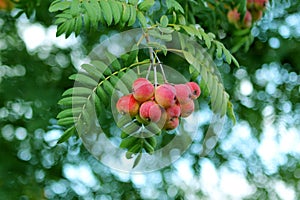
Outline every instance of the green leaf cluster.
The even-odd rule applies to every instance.
[[[52,2],[49,8],[49,12],[57,12],[55,24],[58,25],[57,36],[59,36],[65,33],[67,38],[74,32],[77,37],[83,28],[87,30],[98,30],[100,24],[105,26],[118,25],[122,27],[127,26],[133,26],[136,22],[138,18],[138,20],[142,26],[146,26],[147,22],[146,18],[143,12],[148,11],[155,1],[144,1],[139,4],[135,1],[130,1],[127,3],[122,1],[114,0],[75,0],[71,1],[63,0],[56,0]]]
[[[218,114],[222,117],[229,111],[230,115],[228,115],[234,122],[235,120],[232,106],[228,111],[228,104],[232,105],[229,100],[229,96],[224,87],[222,83],[222,79],[214,67],[215,65],[213,61],[210,57],[207,52],[206,52],[201,48],[196,48],[190,41],[186,40],[186,38],[179,35],[179,38],[181,43],[182,53],[186,60],[191,66],[190,72],[192,76],[198,77],[196,76],[200,75],[201,77],[200,87],[203,94],[210,97],[211,107],[214,113]]]

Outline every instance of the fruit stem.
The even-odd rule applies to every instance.
[[[152,65],[154,72],[154,87],[156,88],[158,84],[157,81],[157,73],[155,63],[155,59],[153,55],[155,55],[154,51],[152,47],[149,47],[150,62],[150,66],[149,66],[146,78],[147,80],[150,73],[151,67]],[[149,43],[150,42],[149,35],[147,34],[145,34],[145,38],[147,43]]]
[[[155,56],[155,57],[157,60],[161,70],[163,76],[164,82],[164,83],[168,83],[167,79],[166,78],[164,70],[161,62],[159,58],[155,52],[153,52]]]
[[[156,88],[158,84],[157,81],[157,70],[155,65],[153,65],[154,75],[154,87]]]
[[[151,70],[151,65],[152,67],[151,62],[148,68],[147,73],[145,78],[148,80]]]

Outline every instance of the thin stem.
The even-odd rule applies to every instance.
[[[153,65],[154,75],[154,87],[156,88],[158,84],[157,79],[157,70],[155,65]]]
[[[149,47],[150,63],[151,63],[150,66],[149,65],[147,76],[149,72],[150,75],[150,71],[149,68],[151,68],[152,65],[154,72],[154,87],[156,88],[158,84],[157,81],[157,73],[155,63],[155,59],[153,55],[154,55],[154,51],[152,47]],[[145,38],[147,43],[149,43],[150,42],[149,35],[147,34],[145,34]]]
[[[150,64],[147,71],[146,78],[148,80],[151,70],[151,68],[152,64],[150,62]]]
[[[137,43],[137,46],[139,46],[145,37],[145,34],[143,34],[139,39]]]
[[[164,70],[161,62],[159,58],[155,52],[153,52],[155,56],[155,58],[156,58],[158,62],[163,76],[164,82],[164,83],[168,83],[167,78],[166,78]]]

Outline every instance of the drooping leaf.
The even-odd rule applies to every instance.
[[[112,24],[113,16],[112,12],[111,7],[107,0],[103,0],[99,1],[100,3],[102,12],[105,20],[108,26],[110,26]]]
[[[82,1],[84,6],[86,10],[86,12],[88,16],[91,26],[95,29],[98,27],[97,14],[94,8],[88,0],[84,0]]]
[[[154,5],[155,1],[153,0],[146,0],[142,1],[142,2],[138,4],[138,8],[141,12],[142,11],[146,12],[147,11]]]
[[[78,119],[74,117],[65,117],[67,118],[62,118],[57,121],[58,125],[65,126],[73,125],[76,121]]]
[[[67,129],[59,139],[57,142],[59,144],[64,142],[68,140],[72,135],[76,134],[76,130],[75,126],[71,126],[71,127]]]
[[[75,115],[75,116],[79,116],[78,115],[82,110],[82,108],[80,107],[75,107],[77,108],[72,108],[66,109],[60,112],[57,116],[57,118],[60,118],[58,119],[62,118],[71,117]]]
[[[70,7],[71,2],[67,1],[60,1],[58,2],[56,1],[52,3],[49,8],[49,12],[53,12],[62,11]]]
[[[142,155],[141,151],[136,158],[133,164],[132,168],[135,168],[139,163],[141,159]]]
[[[141,11],[137,11],[137,17],[142,26],[142,27],[146,27],[147,25],[147,21],[144,15]]]
[[[116,1],[117,2],[112,1],[108,1],[112,12],[112,14],[114,21],[115,24],[119,23],[120,19],[121,19],[122,9],[122,4],[120,2]]]
[[[162,27],[167,27],[167,26],[169,22],[168,17],[165,15],[163,15],[160,19],[160,23]]]
[[[69,77],[69,79],[77,81],[83,84],[86,84],[92,86],[96,86],[98,83],[96,81],[85,74],[77,73],[79,74],[74,74]]]
[[[73,96],[71,97],[65,97],[60,100],[59,100],[58,104],[62,105],[69,106],[77,104],[82,104],[86,103],[86,100],[88,100],[84,97]]]
[[[82,95],[86,96],[92,93],[92,90],[88,88],[82,87],[72,87],[74,88],[70,88],[65,91],[62,95],[63,96],[74,95],[78,96]]]
[[[168,9],[172,9],[172,8],[176,11],[181,11],[179,12],[184,13],[184,9],[182,7],[177,1],[173,0],[166,0],[166,4]]]
[[[137,16],[136,12],[136,8],[134,6],[130,5],[129,4],[130,10],[130,16],[128,22],[128,26],[131,26],[135,23],[136,19],[136,14]]]

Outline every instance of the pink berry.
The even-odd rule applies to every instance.
[[[167,108],[175,104],[176,100],[176,91],[174,87],[172,85],[168,84],[163,84],[159,86],[158,86],[155,91],[155,100],[158,104],[164,108]]]
[[[174,85],[174,87],[176,91],[176,97],[179,103],[183,103],[183,104],[187,102],[191,99],[192,95],[192,93],[190,87],[185,84],[176,84],[178,85]]]
[[[190,82],[186,83],[187,87],[188,85],[192,93],[192,99],[196,99],[200,96],[201,92],[201,90],[198,84],[194,82]]]
[[[194,101],[192,100],[191,99],[188,103],[184,104],[180,104],[181,112],[181,117],[183,117],[183,118],[187,117],[192,114],[192,113],[194,110]]]
[[[139,78],[135,80],[133,84],[133,95],[136,100],[140,102],[144,102],[152,98],[154,94],[154,87],[151,82],[144,78]]]
[[[137,115],[139,109],[139,105],[137,101],[134,98],[132,94],[127,94],[129,95],[122,96],[117,102],[116,107],[119,113],[122,114],[128,114],[132,117],[136,115]]]
[[[161,116],[161,110],[158,104],[157,104],[153,101],[147,101],[141,104],[139,112],[140,116],[142,119],[154,122],[158,122]]]

